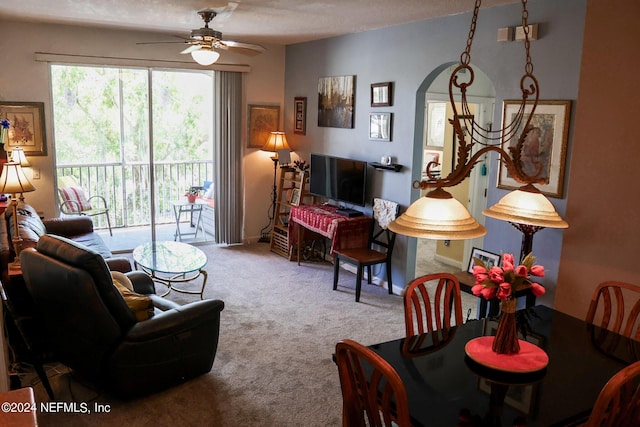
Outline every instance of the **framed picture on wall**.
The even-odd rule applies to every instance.
[[[382,83],[377,83],[371,84],[371,107],[390,106],[392,105],[392,82],[384,82]]]
[[[347,128],[354,128],[355,83],[355,75],[340,76],[324,77],[319,79],[318,88],[318,127],[324,127]]]
[[[306,134],[306,119],[307,101],[307,97],[294,97],[294,133],[304,135]]]
[[[391,141],[391,120],[392,116],[391,113],[370,113],[369,134],[369,140],[386,141]]]
[[[14,147],[21,147],[26,155],[33,156],[46,156],[45,124],[44,117],[44,102],[0,102],[0,120],[9,120],[10,126],[7,131],[4,143],[4,147],[6,151],[10,151]]]
[[[563,198],[563,188],[569,125],[571,101],[565,100],[544,101],[540,100],[537,106],[530,123],[532,128],[527,135],[520,156],[524,173],[531,176],[538,176],[543,180],[543,184],[536,184],[537,188],[544,194],[551,197]],[[509,189],[516,189],[522,186],[509,173],[505,165],[501,163],[498,178],[498,188]],[[503,129],[506,123],[511,123],[521,104],[521,100],[505,100],[503,107]],[[531,108],[531,103],[525,107],[525,115],[521,127],[524,127]],[[509,146],[516,146],[518,137],[509,142]],[[522,133],[523,128],[519,128],[516,133],[517,137]]]
[[[278,131],[279,127],[279,119],[280,107],[277,105],[267,105],[249,104],[248,117],[247,144],[248,148],[262,148],[266,143],[271,132]]]

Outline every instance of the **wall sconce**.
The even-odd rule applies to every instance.
[[[539,99],[539,84],[533,73],[533,65],[531,59],[527,17],[526,0],[522,0],[522,25],[525,37],[524,45],[526,57],[524,73],[520,80],[521,96],[520,107],[510,123],[504,123],[501,129],[493,130],[476,122],[466,98],[467,89],[474,83],[474,72],[471,66],[471,48],[481,1],[476,1],[466,47],[460,58],[460,63],[452,73],[449,83],[449,97],[453,112],[453,118],[449,120],[458,141],[458,160],[448,177],[440,178],[433,168],[438,165],[435,161],[428,164],[426,170],[427,179],[413,182],[414,189],[430,190],[426,195],[409,206],[405,212],[389,225],[389,229],[397,233],[413,237],[446,240],[458,240],[480,237],[486,234],[486,229],[473,218],[467,209],[443,188],[455,186],[466,179],[477,162],[488,152],[497,152],[509,173],[523,187],[508,194],[495,205],[482,212],[487,216],[508,221],[524,233],[522,249],[530,251],[533,234],[543,227],[567,228],[568,224],[558,215],[551,203],[533,184],[543,182],[541,178],[542,164],[533,176],[523,172],[520,156],[525,139],[531,128],[530,123]],[[529,114],[524,114],[526,105],[532,105]],[[459,113],[454,94],[459,94]],[[519,129],[524,129],[518,138]]]

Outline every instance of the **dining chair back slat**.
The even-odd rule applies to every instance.
[[[404,298],[404,305],[406,336],[409,337],[452,327],[463,323],[460,287],[458,279],[454,275],[447,273],[435,273],[421,276],[411,281],[405,289]]]
[[[583,426],[590,427],[608,427],[631,426],[640,426],[640,361],[627,366],[611,377],[602,389],[596,401],[592,411],[587,421]]]
[[[367,426],[378,427],[395,425],[399,427],[407,427],[411,425],[407,394],[404,384],[398,374],[392,366],[380,356],[365,346],[352,340],[343,340],[336,345],[336,361],[338,368],[343,398],[343,427],[362,427]]]
[[[593,324],[631,338],[640,339],[640,328],[637,326],[640,322],[640,286],[622,282],[614,281],[607,281],[599,284],[595,290],[585,319],[587,323]],[[627,309],[629,314],[625,315]]]

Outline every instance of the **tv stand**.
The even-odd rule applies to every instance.
[[[360,211],[348,208],[340,208],[336,210],[336,214],[343,215],[349,217],[356,217],[361,216],[364,214]]]

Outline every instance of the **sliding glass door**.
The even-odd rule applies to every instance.
[[[54,116],[56,172],[60,188],[63,176],[74,175],[87,194],[103,196],[109,206],[114,238],[106,237],[113,250],[127,250],[145,241],[173,239],[176,223],[174,212],[175,202],[183,200],[185,191],[192,186],[200,187],[213,176],[213,72],[207,72],[83,66],[51,65]],[[201,226],[199,240],[213,240],[213,219]],[[106,227],[106,221],[96,218],[93,225],[98,229]]]

